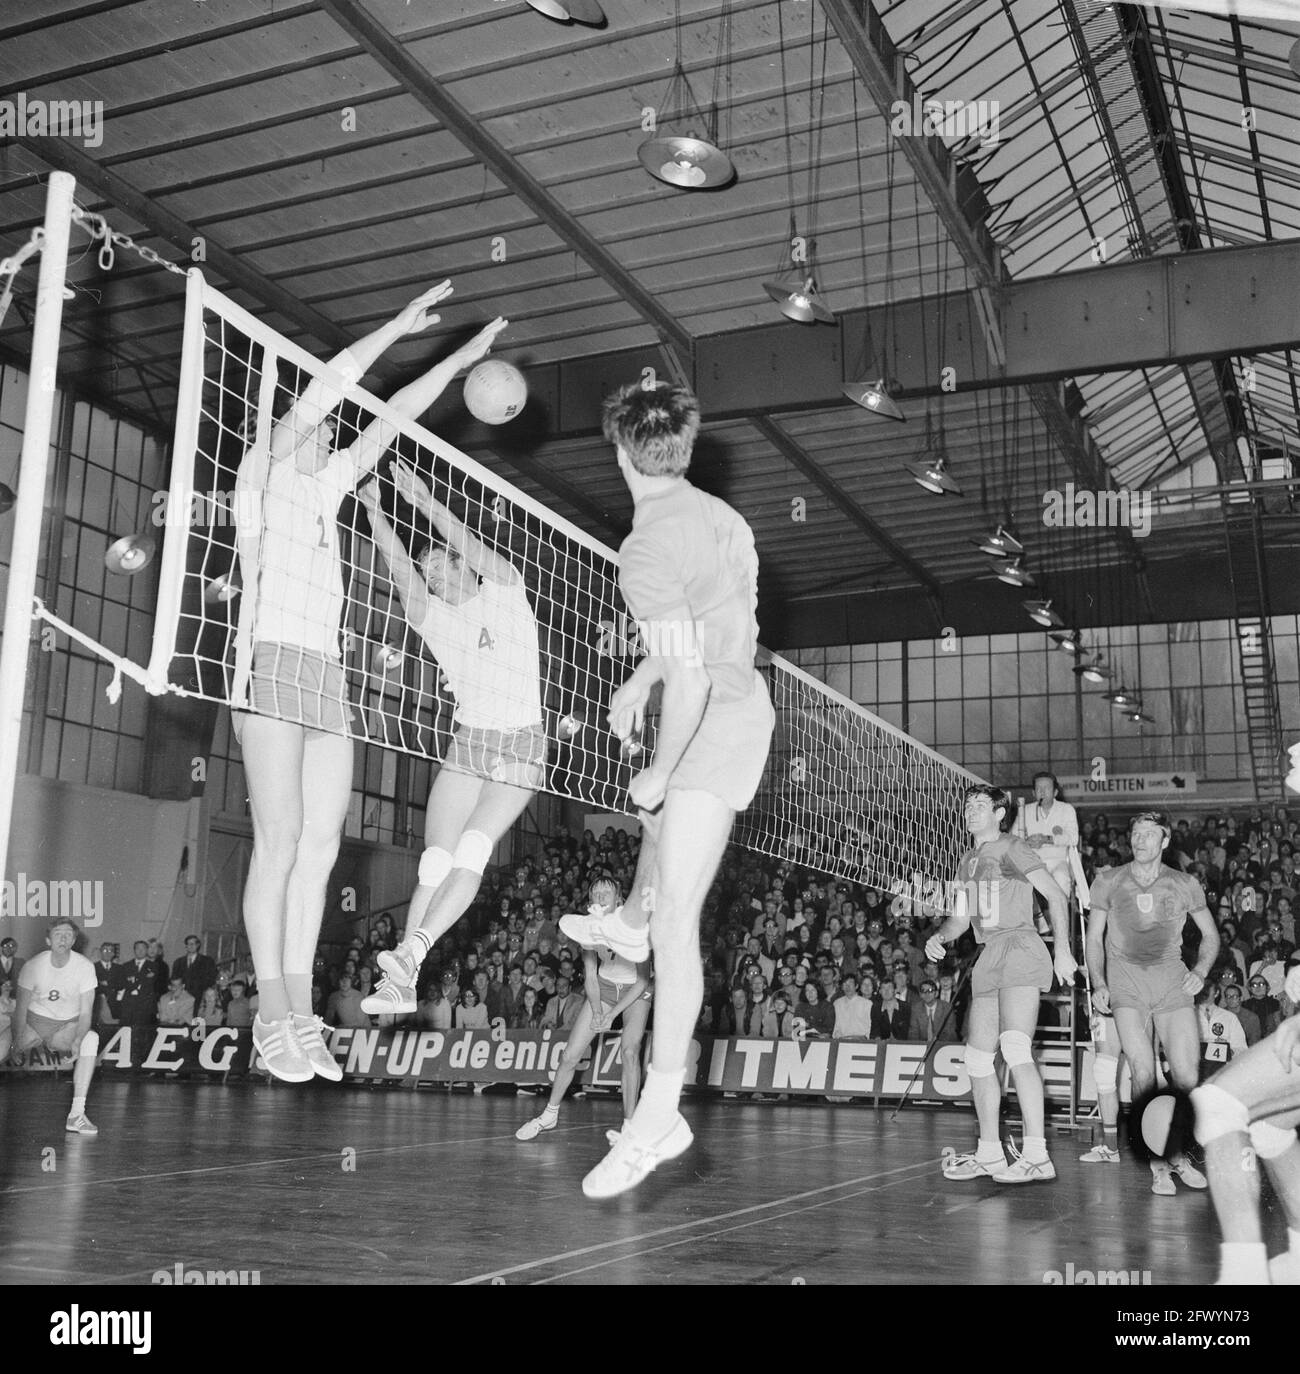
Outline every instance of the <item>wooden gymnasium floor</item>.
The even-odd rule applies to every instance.
[[[557,1131],[525,1146],[512,1133],[541,1103],[534,1097],[339,1087],[102,1080],[93,1087],[88,1110],[101,1129],[98,1138],[65,1137],[66,1077],[5,1074],[0,1095],[0,1283],[148,1283],[157,1269],[259,1270],[261,1283],[358,1283],[1041,1284],[1046,1270],[1148,1270],[1155,1286],[1212,1282],[1216,1231],[1206,1194],[1154,1197],[1142,1167],[1080,1165],[1081,1138],[1063,1132],[1048,1138],[1059,1173],[1056,1185],[947,1184],[938,1167],[943,1146],[969,1147],[974,1119],[969,1112],[908,1107],[896,1122],[866,1106],[687,1100],[697,1145],[627,1197],[599,1205],[583,1199],[578,1184],[622,1115],[615,1098],[593,1097],[567,1103]]]

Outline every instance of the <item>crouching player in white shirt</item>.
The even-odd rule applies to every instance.
[[[100,1037],[90,1028],[98,984],[93,963],[73,949],[81,933],[73,921],[61,917],[52,922],[46,935],[49,948],[26,962],[19,975],[16,1008],[13,1019],[13,1054],[17,1057],[39,1047],[75,1059],[72,1106],[66,1123],[66,1132],[87,1135],[97,1135],[97,1128],[85,1115],[86,1096],[94,1072]]]

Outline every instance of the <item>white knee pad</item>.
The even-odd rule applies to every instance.
[[[434,888],[439,887],[449,874],[453,866],[453,856],[446,850],[440,847],[434,846],[425,849],[421,856],[418,873],[418,884]]]
[[[982,1050],[968,1044],[965,1048],[965,1062],[969,1078],[987,1077],[995,1073],[995,1056],[994,1052]]]
[[[1010,1068],[1033,1063],[1032,1046],[1029,1036],[1020,1031],[1003,1031],[999,1037],[999,1044],[1005,1064]]]
[[[1195,1137],[1202,1144],[1207,1144],[1225,1135],[1249,1130],[1249,1113],[1247,1107],[1235,1097],[1211,1082],[1197,1087],[1190,1094],[1195,1113]]]
[[[1093,1069],[1093,1074],[1096,1087],[1099,1092],[1116,1093],[1118,1089],[1118,1068],[1119,1062],[1117,1057],[1108,1055],[1097,1055],[1094,1060]]]
[[[79,1058],[96,1058],[99,1052],[100,1040],[98,1033],[93,1030],[89,1030],[82,1039],[79,1050]]]
[[[482,875],[494,847],[492,840],[483,832],[475,830],[466,830],[458,842],[452,861],[454,867],[468,870]]]
[[[1297,1141],[1296,1129],[1285,1129],[1274,1125],[1268,1121],[1257,1121],[1249,1126],[1249,1134],[1256,1153],[1260,1158],[1267,1160],[1275,1159],[1286,1153]]]

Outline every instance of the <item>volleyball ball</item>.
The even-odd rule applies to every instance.
[[[464,385],[464,400],[467,408],[478,420],[491,425],[504,424],[518,416],[527,401],[527,384],[521,371],[511,364],[500,360],[486,360],[476,365],[467,376]]]

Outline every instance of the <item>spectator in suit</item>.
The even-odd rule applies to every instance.
[[[584,1003],[584,998],[581,992],[573,990],[570,979],[562,975],[556,981],[555,995],[548,1001],[542,1022],[543,1027],[550,1027],[560,1032],[566,1032],[571,1029]]]
[[[955,1018],[949,1016],[950,1004],[938,998],[938,983],[932,978],[926,977],[920,983],[919,996],[911,1005],[907,1039],[929,1043],[937,1038],[941,1042],[956,1042]]]
[[[910,1027],[908,1008],[898,1001],[893,981],[882,981],[879,998],[873,1012],[871,1039],[907,1039]]]
[[[186,954],[175,961],[171,970],[172,978],[180,977],[185,989],[198,1003],[207,989],[215,985],[217,978],[216,962],[209,956],[201,953],[199,936],[191,935],[185,938]]]
[[[107,1025],[117,1025],[118,992],[122,989],[123,971],[117,961],[117,946],[110,943],[103,943],[99,950],[99,959],[94,966],[97,979],[96,1022]]]
[[[178,973],[170,979],[167,993],[158,1004],[158,1025],[163,1026],[188,1026],[195,1015],[195,999],[185,988],[181,977]]]
[[[132,962],[125,966],[117,996],[116,1016],[123,1025],[135,1027],[151,1026],[155,1023],[157,1007],[156,985],[158,974],[157,966],[148,958],[148,942],[141,940],[134,943]]]
[[[511,1024],[517,1015],[522,1002],[525,989],[524,973],[521,965],[513,964],[507,976],[507,982],[501,993],[499,1014],[506,1019],[507,1025]]]
[[[147,942],[147,957],[154,967],[155,973],[155,1002],[160,1001],[166,994],[170,979],[169,966],[163,955],[163,948],[160,942],[155,939]]]
[[[1242,1002],[1245,1009],[1253,1013],[1260,1022],[1262,1036],[1269,1036],[1280,1022],[1280,1003],[1276,997],[1270,995],[1267,980],[1262,972],[1252,973],[1249,983],[1249,996]]]
[[[0,981],[9,981],[15,989],[18,985],[18,978],[25,961],[17,956],[17,948],[16,941],[11,937],[5,937],[0,943]]]

